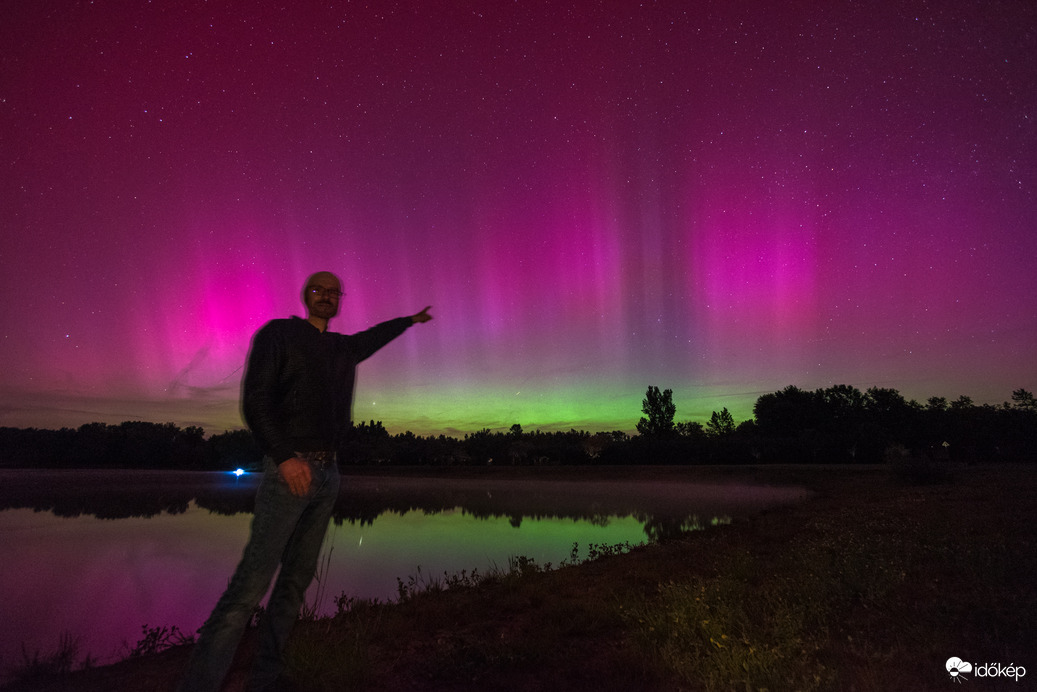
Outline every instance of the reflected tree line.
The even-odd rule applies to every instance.
[[[335,524],[372,525],[386,513],[404,515],[412,511],[427,514],[458,510],[477,519],[505,519],[517,529],[524,521],[563,518],[605,526],[615,518],[632,517],[642,524],[648,540],[661,540],[714,524],[730,522],[733,516],[746,516],[765,507],[801,499],[807,492],[799,488],[732,486],[721,494],[710,488],[686,488],[661,493],[656,482],[638,482],[635,477],[621,483],[570,480],[546,483],[482,477],[456,479],[352,476],[345,485],[332,514]],[[102,519],[143,518],[187,513],[192,504],[218,515],[251,514],[261,474],[201,474],[193,472],[146,472],[126,470],[83,471],[71,475],[58,470],[40,470],[32,474],[7,474],[0,490],[0,509],[30,509],[64,518],[92,516]]]
[[[964,463],[1037,461],[1037,404],[1032,393],[1020,388],[1001,406],[976,405],[965,395],[954,401],[932,396],[925,404],[907,400],[895,389],[871,388],[863,392],[847,384],[811,391],[792,386],[760,397],[754,406],[752,419],[737,423],[726,408],[714,412],[707,423],[677,422],[671,390],[648,386],[635,436],[621,431],[592,433],[574,430],[563,432],[524,431],[518,423],[505,432],[486,429],[460,437],[390,434],[379,421],[356,424],[340,450],[341,463],[369,466],[519,466],[798,463],[883,463],[899,457]],[[0,428],[0,467],[16,468],[225,470],[259,468],[262,455],[248,430],[234,430],[206,437],[202,428],[130,421],[116,425],[97,423],[59,430]]]

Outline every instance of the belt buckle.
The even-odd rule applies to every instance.
[[[316,451],[312,452],[306,452],[306,459],[320,468],[324,468],[332,463],[336,461],[336,453],[331,451]]]

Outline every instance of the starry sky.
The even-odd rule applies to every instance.
[[[333,329],[349,333],[432,304],[433,321],[413,328],[361,366],[354,418],[381,420],[391,432],[463,434],[481,429],[633,430],[648,385],[672,389],[678,420],[704,420],[723,407],[746,420],[757,397],[792,384],[809,390],[839,384],[896,388],[909,399],[968,396],[977,404],[1006,402],[1015,388],[1037,389],[1037,206],[1034,195],[1037,154],[1037,5],[1023,0],[753,2],[738,0],[643,2],[172,2],[42,0],[2,3],[0,71],[0,425],[50,427],[140,419],[202,426],[211,432],[240,427],[239,382],[251,335],[268,319],[303,313],[299,292],[307,274],[326,268],[342,276],[346,295]]]

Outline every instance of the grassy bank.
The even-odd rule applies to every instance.
[[[1037,479],[1029,468],[964,468],[934,484],[914,484],[888,470],[802,467],[656,469],[653,474],[714,481],[726,479],[804,485],[816,491],[810,500],[742,522],[692,533],[681,539],[602,557],[588,563],[547,571],[525,559],[476,581],[456,574],[391,605],[344,602],[337,617],[299,622],[290,647],[290,665],[304,689],[323,690],[790,690],[947,690],[954,684],[944,666],[948,658],[1026,667],[1025,679],[968,679],[983,690],[1037,687],[1036,551],[1030,522],[1037,516]],[[22,690],[172,690],[189,650],[185,646],[48,681],[27,681]],[[245,643],[226,690],[241,690],[252,646]]]

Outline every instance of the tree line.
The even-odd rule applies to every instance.
[[[906,399],[895,389],[874,387],[863,392],[848,384],[810,391],[793,386],[759,397],[753,408],[753,418],[737,424],[728,410],[714,411],[705,426],[697,422],[675,423],[672,391],[649,387],[642,405],[645,415],[638,423],[638,433],[662,448],[673,447],[671,458],[681,458],[692,448],[691,456],[717,463],[880,463],[906,458],[964,463],[993,462],[1037,462],[1037,400],[1024,388],[1012,392],[1012,401],[999,406],[974,404],[967,395],[950,402],[944,397],[930,397],[925,404]]]
[[[753,408],[753,418],[737,423],[727,408],[714,412],[706,423],[677,422],[672,390],[649,386],[642,402],[643,417],[637,422],[635,436],[619,431],[593,433],[574,430],[563,432],[524,431],[517,422],[506,432],[485,429],[460,437],[390,434],[379,420],[355,424],[340,450],[340,463],[363,465],[430,466],[503,465],[582,465],[800,463],[881,463],[899,459],[965,463],[998,462],[1037,463],[1037,402],[1027,389],[1013,391],[1012,400],[999,406],[976,405],[966,396],[953,401],[933,396],[924,404],[907,400],[895,389],[871,388],[863,392],[847,384],[809,391],[793,386],[759,397]],[[234,430],[206,437],[200,427],[130,421],[115,425],[92,422],[75,429],[0,428],[0,466],[10,468],[126,468],[213,470],[258,469],[262,456],[249,430]]]

